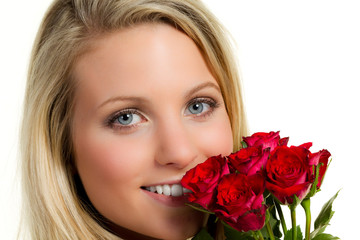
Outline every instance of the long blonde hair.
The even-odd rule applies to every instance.
[[[72,78],[72,68],[78,57],[87,51],[91,40],[105,33],[110,33],[134,25],[149,22],[160,22],[169,24],[184,32],[196,43],[213,74],[217,80],[222,92],[232,127],[234,139],[234,150],[238,150],[241,137],[247,133],[247,129],[237,68],[227,36],[226,32],[213,15],[197,0],[55,0],[48,10],[39,29],[33,48],[28,75],[26,90],[21,136],[23,203],[23,218],[22,230],[32,239],[117,239],[114,235],[104,229],[79,196],[76,181],[74,177],[73,150],[71,135],[71,125],[75,84]]]

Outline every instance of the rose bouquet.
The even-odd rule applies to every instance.
[[[311,231],[311,222],[310,199],[319,191],[329,164],[330,153],[326,150],[313,153],[309,150],[313,143],[306,143],[299,146],[287,146],[289,138],[280,138],[278,131],[268,133],[256,133],[249,137],[244,137],[242,142],[243,148],[238,151],[227,156],[213,156],[186,173],[181,182],[183,186],[191,191],[188,195],[189,205],[200,211],[204,211],[210,214],[211,218],[221,222],[224,227],[224,232],[227,239],[253,239],[257,240],[268,239],[273,240],[277,239],[292,240],[333,240],[338,238],[324,232],[333,214],[332,204],[338,193],[325,204],[315,221],[313,231]],[[304,208],[306,217],[304,238],[300,227],[296,222],[296,208],[299,204]],[[209,227],[210,223],[207,228],[202,229],[193,239],[213,239],[210,233],[213,227]],[[284,205],[289,207],[292,226],[288,230],[282,209]]]

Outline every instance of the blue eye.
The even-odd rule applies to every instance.
[[[127,126],[131,126],[141,122],[142,121],[142,117],[139,114],[132,110],[128,110],[120,112],[113,117],[110,121],[110,124],[118,125],[126,127]]]
[[[139,115],[131,113],[126,113],[122,114],[116,119],[118,123],[120,123],[122,125],[130,125],[135,124],[141,121],[141,117]]]
[[[208,104],[203,103],[199,102],[197,102],[192,104],[191,104],[188,108],[190,112],[190,113],[195,114],[199,114],[203,112],[204,108],[205,108],[205,109],[209,107]]]
[[[127,114],[123,114],[121,115],[117,118],[117,122],[118,122],[123,125],[128,125],[132,122],[133,118],[133,114],[129,113],[131,114],[128,113]]]
[[[202,98],[199,98],[195,99],[191,102],[188,105],[185,111],[185,115],[201,115],[212,112],[213,109],[216,108],[217,105],[215,101],[210,99]]]

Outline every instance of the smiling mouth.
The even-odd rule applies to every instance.
[[[143,189],[150,192],[167,196],[178,197],[184,196],[185,193],[190,193],[191,191],[185,188],[184,188],[179,184],[163,184],[165,185],[160,185],[145,187],[140,187]]]

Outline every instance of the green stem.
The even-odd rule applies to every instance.
[[[256,234],[259,240],[264,240],[263,236],[261,232],[262,231],[257,230],[259,231],[256,231]]]
[[[287,228],[284,216],[282,210],[282,209],[279,203],[275,200],[275,202],[274,200],[275,206],[280,218],[281,224],[283,231],[284,236],[287,232]]]
[[[310,240],[310,233],[311,223],[311,219],[310,202],[310,198],[306,198],[308,199],[304,199],[301,204],[305,211],[306,217],[306,227],[305,236],[305,240]]]
[[[266,228],[270,238],[270,240],[275,240],[275,237],[270,224],[269,221],[267,221],[266,226]]]
[[[296,207],[292,206],[290,206],[291,215],[292,227],[292,240],[296,240],[297,238],[297,234],[296,219]]]
[[[256,240],[260,240],[258,235],[257,231],[255,231],[252,233],[252,237]]]

